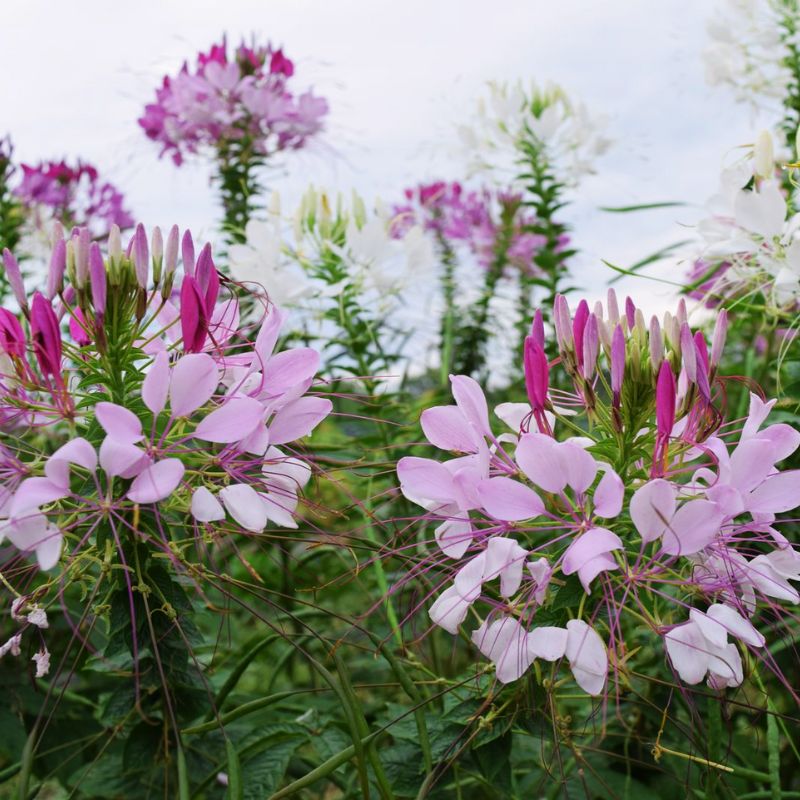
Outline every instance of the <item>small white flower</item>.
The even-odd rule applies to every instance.
[[[31,624],[41,629],[45,629],[49,627],[46,611],[39,606],[33,605],[27,615],[27,621]]]
[[[36,668],[35,677],[40,678],[45,676],[49,673],[50,665],[50,654],[46,647],[44,648],[32,656],[32,660],[36,663]]]
[[[2,657],[9,653],[14,656],[20,656],[21,633],[18,633],[13,636],[5,643],[0,648],[0,657]]]

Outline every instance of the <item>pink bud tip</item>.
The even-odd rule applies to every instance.
[[[532,335],[525,338],[524,349],[524,371],[526,388],[530,404],[534,412],[543,410],[547,401],[547,396],[549,385],[549,367],[545,353],[536,341]]]

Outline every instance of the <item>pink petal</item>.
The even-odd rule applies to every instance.
[[[121,442],[132,443],[139,441],[143,438],[141,421],[132,411],[116,404],[108,402],[98,402],[95,407],[95,414],[98,421],[108,435]]]
[[[773,447],[773,455],[774,463],[780,462],[795,452],[800,445],[800,432],[790,425],[783,423],[780,423],[770,426],[758,434],[758,439],[765,439],[771,442]]]
[[[773,444],[768,440],[757,437],[742,441],[734,450],[730,458],[730,474],[729,483],[742,492],[747,492],[760,485],[772,470],[775,462]]]
[[[664,532],[662,543],[663,551],[668,554],[685,556],[697,553],[713,541],[721,527],[724,517],[716,504],[706,500],[698,499],[687,502],[675,513],[669,526]]]
[[[475,428],[477,433],[481,435],[491,435],[488,412],[488,405],[483,391],[478,383],[473,379],[467,376],[456,376],[450,375],[452,392],[458,406],[466,418]]]
[[[397,466],[397,472],[403,493],[407,498],[416,503],[418,499],[447,501],[451,502],[456,492],[452,476],[445,466],[432,459],[408,456],[400,459]]]
[[[165,408],[170,379],[169,358],[167,351],[161,350],[155,357],[142,384],[141,392],[144,404],[154,415],[158,415]]]
[[[263,420],[263,407],[257,400],[246,397],[235,397],[228,400],[220,407],[213,411],[200,422],[195,431],[194,436],[205,441],[217,443],[230,443],[238,441],[249,435]]]
[[[258,493],[249,484],[232,484],[220,490],[219,496],[227,510],[238,524],[246,530],[258,533],[263,531],[266,526],[268,519],[267,511]]]
[[[241,451],[255,455],[260,456],[264,455],[270,443],[269,436],[269,431],[265,424],[260,424],[246,437],[238,442],[237,446]]]
[[[633,494],[630,504],[630,516],[644,543],[648,543],[662,536],[675,513],[676,503],[675,489],[668,481],[659,478],[646,483]]]
[[[666,649],[673,667],[685,683],[693,685],[699,683],[705,676],[708,669],[709,660],[708,645],[699,628],[694,622],[688,622],[671,629],[664,637]]]
[[[263,371],[271,358],[284,318],[283,314],[277,307],[272,306],[261,326],[254,345],[254,355],[250,367],[252,371]]]
[[[276,413],[269,425],[270,444],[278,445],[294,441],[309,434],[332,411],[332,404],[329,399],[317,397],[303,397],[285,406]]]
[[[96,470],[97,464],[97,454],[92,446],[85,438],[79,437],[71,440],[62,446],[51,455],[46,463],[44,468],[46,476],[53,482],[67,489],[69,485],[69,473],[71,464],[76,464],[92,472]]]
[[[436,541],[443,553],[451,558],[460,559],[464,554],[473,540],[473,529],[469,520],[451,519],[443,522],[436,528],[434,533]]]
[[[68,489],[61,485],[54,483],[46,477],[30,477],[21,482],[15,492],[9,510],[9,517],[18,517],[42,506],[65,497],[68,493]]]
[[[748,416],[743,428],[740,438],[741,442],[756,435],[760,427],[766,419],[776,402],[775,399],[765,402],[757,395],[751,392],[750,397]]]
[[[763,647],[765,643],[765,638],[752,624],[734,609],[727,605],[718,603],[710,606],[705,614],[723,626],[728,634],[753,647]]]
[[[501,597],[509,597],[517,592],[521,583],[523,570],[528,552],[513,539],[499,536],[495,536],[489,540],[487,545],[483,581],[490,580],[499,576],[501,581],[500,590]]]
[[[454,586],[462,597],[472,602],[480,596],[486,565],[486,552],[484,551],[467,562],[459,569],[454,578]]]
[[[606,680],[608,669],[608,658],[604,642],[597,632],[582,620],[575,619],[567,622],[568,639],[565,652],[575,679],[579,686],[590,695],[597,696],[602,692]]]
[[[545,511],[544,506],[539,496],[530,488],[512,479],[504,477],[496,477],[482,480],[477,487],[479,499],[483,508],[494,518],[505,521],[515,521],[528,520],[542,515]]]
[[[261,498],[269,520],[275,524],[284,527],[296,529],[298,526],[293,516],[293,514],[296,509],[298,501],[296,495],[274,492],[270,493],[266,492],[258,492]]]
[[[572,542],[565,552],[562,563],[562,572],[568,575],[577,571],[587,562],[599,555],[613,550],[622,548],[623,544],[619,537],[611,531],[604,528],[594,528],[585,532]]]
[[[265,367],[263,373],[264,387],[273,395],[277,394],[290,387],[309,380],[313,378],[319,368],[320,358],[319,353],[311,348],[297,348],[278,353],[271,358]]]
[[[575,443],[568,441],[558,444],[559,456],[567,472],[568,477],[567,482],[576,492],[581,493],[585,492],[593,482],[598,470],[598,465],[593,456],[582,447]]]
[[[99,452],[99,464],[108,477],[120,477],[128,479],[137,476],[150,462],[149,457],[141,450],[133,444],[118,441],[110,436],[106,436],[101,444]]]
[[[536,658],[541,658],[548,661],[556,661],[565,655],[568,636],[568,631],[563,628],[548,626],[543,626],[534,629],[528,633],[527,644],[529,652]]]
[[[800,503],[800,470],[790,470],[767,478],[762,484],[752,491],[747,499],[747,509],[752,513],[780,513],[794,510]]]
[[[35,552],[41,570],[49,570],[57,564],[60,557],[63,538],[60,530],[49,522],[43,514],[35,513],[10,522],[3,527],[2,534],[8,537],[12,544],[20,550],[26,552]]]
[[[200,487],[193,492],[191,506],[191,512],[194,518],[200,522],[208,522],[217,521],[225,518],[225,511],[217,498],[205,487]]]
[[[204,353],[195,353],[182,356],[173,367],[169,390],[171,412],[173,417],[181,417],[188,416],[207,402],[217,389],[219,382],[219,371],[212,357]]]
[[[134,480],[128,492],[127,497],[134,502],[140,504],[154,503],[166,498],[179,486],[185,470],[183,463],[178,458],[169,458],[154,463],[143,470]]]
[[[430,608],[428,613],[432,621],[452,634],[456,634],[459,627],[463,622],[471,606],[471,602],[462,598],[454,586],[451,586],[440,595]]]
[[[279,486],[295,493],[306,486],[311,476],[311,468],[308,463],[298,458],[287,456],[275,447],[269,447],[265,454],[265,462],[262,468],[262,474],[265,485],[272,487]]]
[[[529,651],[526,631],[518,621],[511,617],[504,617],[488,625],[485,623],[471,635],[472,640],[482,653],[496,665],[496,678],[502,683],[508,683],[518,679],[527,671],[534,658]]]
[[[577,574],[586,593],[590,595],[591,589],[591,582],[602,572],[611,571],[619,569],[619,565],[612,556],[607,553],[602,553],[583,563],[579,569]]]
[[[459,407],[451,406],[439,406],[427,409],[421,415],[420,422],[424,433],[429,442],[439,448],[445,450],[471,453],[477,450],[476,442],[478,435],[473,425],[471,425]]]
[[[614,518],[621,512],[624,495],[624,486],[620,477],[615,471],[609,468],[604,474],[594,492],[593,501],[595,515],[605,518]]]
[[[545,491],[552,493],[560,493],[566,486],[569,478],[569,474],[562,461],[558,448],[558,443],[550,437],[539,433],[528,433],[521,436],[516,451],[516,460],[522,470],[530,480]]]

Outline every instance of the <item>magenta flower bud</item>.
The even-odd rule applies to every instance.
[[[106,282],[106,271],[99,245],[96,243],[92,243],[89,254],[89,265],[90,281],[92,297],[92,304],[96,315],[101,316],[105,313],[107,287]]]
[[[80,346],[85,346],[91,343],[92,339],[88,331],[88,327],[83,313],[81,309],[77,307],[74,310],[74,316],[70,316],[69,323],[69,329],[72,339]]]
[[[30,320],[32,340],[36,357],[43,374],[60,378],[61,372],[61,360],[62,348],[61,337],[58,320],[49,301],[40,292],[35,292],[32,299]]]
[[[585,327],[590,314],[588,304],[585,300],[581,300],[576,310],[572,326],[573,338],[576,360],[579,367],[583,366],[583,343]]]
[[[210,278],[211,272],[215,270],[212,256],[210,243],[206,243],[203,247],[197,259],[195,268],[194,275],[201,293],[205,294],[207,290]]]
[[[51,300],[63,290],[63,281],[66,268],[66,243],[63,238],[55,241],[50,259],[46,289],[47,298]]]
[[[543,317],[541,309],[537,309],[532,322],[531,331],[531,335],[538,346],[543,349],[545,344],[545,335]]]
[[[547,396],[549,385],[549,367],[545,353],[532,335],[526,337],[524,344],[524,371],[526,390],[531,407],[536,412],[543,410],[547,401]]]
[[[166,243],[164,265],[165,277],[171,276],[176,270],[179,246],[179,230],[177,225],[173,225],[168,235]]]
[[[25,355],[26,343],[25,333],[17,317],[8,310],[4,308],[0,308],[0,351],[4,352],[12,356],[22,357]]]
[[[204,298],[195,279],[190,275],[185,275],[181,287],[180,297],[181,305],[180,310],[182,334],[185,352],[190,353],[201,352],[205,343],[208,327],[208,321]]]
[[[89,277],[89,252],[91,241],[91,236],[88,228],[85,227],[78,230],[77,236],[74,233],[72,238],[74,251],[75,265],[76,288],[80,289],[85,285]]]
[[[583,332],[583,346],[582,363],[583,377],[588,381],[592,379],[594,375],[599,351],[599,326],[597,317],[592,313],[589,317]]]
[[[619,323],[614,330],[612,337],[611,352],[611,386],[615,399],[615,404],[618,403],[618,399],[621,391],[624,375],[625,363],[625,337],[622,327]]]
[[[676,400],[676,384],[674,375],[668,361],[663,361],[658,373],[656,392],[656,413],[657,433],[659,438],[666,439],[670,436],[675,422]]]
[[[133,259],[138,285],[143,289],[147,289],[149,266],[149,251],[146,233],[143,225],[140,222],[137,226],[133,239]]]
[[[611,328],[618,324],[620,316],[617,298],[615,290],[613,288],[609,288],[607,294],[608,321]]]
[[[680,329],[680,338],[681,356],[688,380],[693,383],[696,382],[697,365],[697,361],[695,345],[688,323],[682,322]]]
[[[554,304],[554,319],[556,335],[559,348],[563,353],[572,348],[573,340],[571,322],[571,317],[568,303],[566,298],[560,294],[556,296]]]
[[[8,282],[21,309],[27,311],[28,307],[27,298],[21,273],[17,260],[6,247],[3,251],[3,261],[5,272]]]
[[[722,309],[719,313],[716,320],[712,339],[712,344],[710,358],[710,366],[715,369],[719,365],[724,347],[728,328],[728,317],[726,309]]]
[[[685,299],[681,298],[678,304],[677,310],[676,317],[680,325],[681,324],[688,323],[688,318],[686,304]]]
[[[628,329],[630,331],[634,330],[636,311],[635,305],[630,297],[626,297],[625,304],[625,312]]]
[[[210,320],[213,315],[220,287],[219,275],[212,261],[212,269],[208,281],[208,285],[206,289],[204,298],[206,311]]]
[[[697,331],[694,336],[694,341],[698,358],[698,365],[701,361],[707,372],[709,368],[709,357],[707,345],[705,338],[701,331]]]
[[[654,373],[658,374],[661,365],[664,357],[664,342],[661,327],[656,316],[653,316],[650,321],[649,338],[649,348],[652,368]]]
[[[193,239],[190,231],[186,230],[183,236],[181,245],[184,274],[193,277],[195,269],[195,260]]]

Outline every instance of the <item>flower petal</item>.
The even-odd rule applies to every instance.
[[[213,395],[219,384],[219,370],[212,357],[204,353],[192,353],[183,356],[177,361],[172,371],[169,389],[170,405],[171,412],[173,417],[181,417],[188,416],[207,402]]]
[[[512,479],[504,477],[497,477],[483,480],[477,486],[478,496],[483,507],[493,518],[505,521],[515,521],[528,520],[542,515],[545,509],[541,499],[532,489]]]
[[[459,406],[448,405],[430,408],[423,411],[420,421],[423,432],[430,443],[443,450],[471,453],[477,451],[477,440],[479,436],[475,428],[467,419]]]
[[[790,511],[800,506],[800,470],[790,470],[769,477],[759,486],[750,493],[746,502],[748,511],[756,513],[780,513]]]
[[[534,629],[528,633],[527,644],[529,652],[536,658],[541,658],[548,661],[556,661],[565,655],[568,637],[568,631],[564,628],[549,626],[543,626]]]
[[[95,407],[95,414],[98,421],[108,435],[121,442],[132,443],[142,440],[143,436],[141,421],[132,411],[116,404],[108,402],[98,402]]]
[[[472,634],[472,640],[481,652],[495,664],[497,679],[502,683],[508,683],[518,679],[526,672],[533,660],[533,656],[529,651],[526,631],[518,621],[511,617],[504,617],[489,624],[485,623]]]
[[[608,658],[605,645],[599,634],[584,621],[576,619],[567,622],[568,637],[565,652],[575,679],[579,686],[590,695],[596,696],[601,693],[605,684],[608,670]]]
[[[615,517],[621,512],[624,495],[624,486],[620,477],[613,469],[608,468],[595,489],[593,497],[594,512],[598,517],[609,518]]]
[[[662,543],[663,551],[668,554],[685,556],[697,553],[713,541],[721,527],[724,517],[717,504],[707,500],[697,499],[686,503],[678,509],[664,533]]]
[[[397,472],[401,485],[401,489],[406,497],[416,503],[420,499],[446,501],[452,501],[456,494],[456,490],[452,475],[444,465],[432,459],[407,456],[400,459],[397,465]]]
[[[142,384],[141,392],[144,404],[154,415],[158,415],[165,408],[170,380],[169,357],[166,349],[157,353]]]
[[[564,555],[562,563],[562,572],[567,575],[572,574],[577,571],[587,562],[599,555],[623,547],[621,539],[611,531],[604,528],[593,528],[582,534],[570,544]]]
[[[9,508],[9,516],[13,518],[22,516],[46,504],[60,499],[66,496],[69,492],[68,488],[53,482],[45,477],[30,477],[21,482],[15,492]]]
[[[550,437],[540,433],[528,433],[521,436],[516,451],[516,460],[522,470],[529,479],[546,492],[559,493],[565,488],[569,479],[569,474],[560,456],[557,442]]]
[[[69,487],[69,480],[70,466],[75,463],[91,472],[96,471],[97,463],[97,454],[91,444],[84,437],[78,437],[69,441],[56,450],[49,458],[44,467],[45,474],[52,482],[67,488]]]
[[[684,682],[691,685],[699,683],[703,678],[708,670],[709,659],[708,644],[695,622],[688,622],[671,629],[664,637],[666,649],[673,667]]]
[[[205,417],[197,426],[194,433],[194,437],[210,442],[226,444],[242,440],[255,430],[263,421],[263,407],[257,400],[247,397],[233,397]]]
[[[143,504],[159,502],[167,497],[179,486],[185,470],[183,463],[178,458],[169,458],[154,463],[144,469],[134,480],[127,494],[128,498],[137,504]]]
[[[487,546],[483,581],[490,580],[499,576],[501,584],[499,593],[504,597],[509,597],[517,591],[521,583],[523,570],[528,552],[514,540],[506,537],[496,536],[489,539]]]
[[[266,526],[268,518],[266,507],[258,493],[249,484],[232,484],[220,490],[219,496],[227,510],[238,524],[246,530],[258,533],[263,531]]]
[[[99,464],[108,477],[132,478],[139,474],[150,462],[149,457],[134,444],[119,441],[110,436],[106,436],[101,444],[99,452]]]
[[[200,522],[208,522],[217,521],[225,518],[225,511],[217,498],[205,487],[202,486],[195,490],[192,496],[191,507],[191,512],[194,518]]]
[[[633,495],[630,502],[630,514],[633,522],[640,534],[644,543],[648,543],[657,539],[662,536],[675,513],[676,503],[676,493],[674,487],[668,481],[659,478],[648,482],[638,489]]]
[[[332,409],[332,404],[329,399],[318,397],[301,397],[280,409],[275,415],[269,424],[270,443],[276,445],[292,442],[309,434],[324,419],[329,415]]]
[[[469,519],[448,519],[441,523],[435,530],[435,540],[444,554],[451,558],[458,559],[462,557],[473,540],[473,529]]]
[[[454,586],[449,586],[437,599],[430,608],[428,613],[432,621],[452,634],[457,634],[458,628],[464,621],[471,605],[471,601],[463,599]]]

